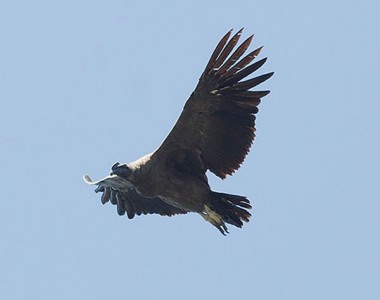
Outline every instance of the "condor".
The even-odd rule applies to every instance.
[[[247,197],[211,191],[205,171],[208,170],[223,179],[238,169],[244,160],[251,146],[255,136],[255,118],[261,98],[267,95],[269,91],[252,91],[251,89],[270,78],[274,73],[269,73],[249,79],[247,77],[261,67],[267,58],[251,63],[260,52],[261,47],[243,56],[252,41],[253,36],[249,37],[234,50],[242,33],[242,29],[230,38],[232,30],[222,38],[216,47],[195,89],[188,99],[178,120],[168,136],[157,150],[131,163],[125,164],[116,163],[112,168],[110,175],[98,181],[92,181],[89,176],[83,176],[86,183],[97,186],[95,192],[102,192],[101,201],[104,205],[108,201],[117,206],[118,215],[127,215],[131,220],[135,215],[148,214],[158,214],[166,216],[196,212],[213,225],[224,235],[229,232],[225,223],[240,227],[248,221],[251,215],[248,210],[252,207]]]

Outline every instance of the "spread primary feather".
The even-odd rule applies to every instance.
[[[228,233],[225,222],[240,227],[249,220],[251,204],[246,197],[211,191],[205,171],[209,170],[220,178],[224,178],[237,170],[243,162],[255,137],[255,122],[261,98],[269,94],[269,90],[257,91],[250,90],[272,77],[273,72],[250,78],[246,77],[258,70],[266,61],[266,57],[251,64],[261,51],[262,47],[256,49],[244,56],[253,38],[249,37],[232,53],[242,34],[241,29],[230,38],[232,31],[227,32],[217,45],[195,89],[188,99],[180,116],[175,125],[167,137],[156,151],[128,164],[114,164],[110,175],[101,180],[93,182],[88,176],[83,177],[87,183],[98,186],[96,191],[103,193],[101,199],[103,204],[109,201],[116,206],[119,215],[126,214],[131,220],[135,215],[148,214],[157,214],[169,216],[191,212],[196,212],[213,225],[223,234]]]

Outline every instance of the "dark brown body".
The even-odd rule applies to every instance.
[[[266,58],[250,64],[260,52],[261,47],[242,57],[252,40],[253,36],[249,37],[232,53],[241,35],[242,29],[230,39],[231,31],[226,34],[218,44],[200,78],[196,88],[187,101],[181,114],[175,125],[160,147],[155,152],[129,164],[120,165],[116,163],[112,168],[111,175],[95,183],[87,176],[85,182],[98,185],[97,192],[102,192],[102,203],[109,201],[117,206],[118,213],[122,215],[126,213],[130,219],[137,215],[155,213],[169,216],[191,212],[196,212],[216,227],[224,234],[228,232],[225,222],[240,227],[249,220],[250,214],[247,209],[252,208],[247,197],[210,191],[205,171],[210,171],[222,179],[236,171],[245,159],[255,137],[255,118],[261,98],[267,95],[270,91],[251,91],[250,89],[267,80],[274,74],[269,73],[249,79],[245,78],[265,64]]]

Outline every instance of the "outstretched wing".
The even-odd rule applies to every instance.
[[[157,156],[159,161],[172,161],[176,168],[204,173],[207,169],[223,179],[238,169],[245,158],[255,137],[255,118],[261,98],[267,95],[270,91],[250,91],[250,89],[269,79],[274,73],[269,73],[249,79],[245,78],[265,64],[266,58],[251,64],[255,57],[260,53],[261,47],[241,58],[251,43],[253,36],[248,38],[231,54],[237,44],[242,32],[242,28],[230,40],[231,30],[226,34],[217,45],[202,75],[196,88],[186,103],[183,111],[173,129],[160,147],[152,157],[152,162]]]
[[[110,201],[112,204],[117,206],[117,211],[119,215],[123,215],[127,213],[128,218],[131,219],[136,215],[147,214],[159,214],[165,216],[172,216],[176,214],[186,214],[187,212],[178,208],[168,204],[158,197],[147,197],[140,195],[132,185],[128,181],[121,177],[116,175],[110,175],[99,181],[92,181],[88,175],[84,176],[84,181],[88,184],[98,186],[95,192],[102,192],[101,202],[104,204]]]

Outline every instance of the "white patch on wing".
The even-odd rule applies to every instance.
[[[128,168],[132,169],[133,170],[138,169],[143,165],[147,163],[149,161],[151,157],[154,152],[152,152],[132,162],[127,164]]]
[[[129,190],[129,189],[133,188],[133,187],[132,183],[125,179],[119,176],[115,175],[110,175],[100,180],[96,181],[92,181],[90,177],[86,175],[82,177],[86,183],[90,185],[97,185],[99,186],[113,188],[114,190],[125,191]]]

